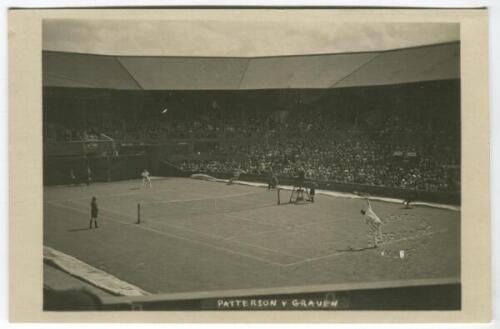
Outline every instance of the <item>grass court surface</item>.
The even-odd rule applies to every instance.
[[[407,210],[400,204],[372,201],[372,207],[385,223],[383,227],[383,241],[377,249],[354,250],[368,246],[371,241],[359,210],[366,208],[366,200],[317,195],[315,203],[298,205],[288,204],[276,206],[276,191],[268,191],[266,188],[180,178],[154,180],[152,189],[142,189],[140,180],[96,184],[90,185],[44,187],[44,244],[65,253],[152,293],[188,292],[233,289],[282,287],[345,283],[370,283],[399,280],[456,278],[460,277],[460,212],[420,206]],[[90,209],[89,204],[92,196],[96,196],[99,208],[99,229],[89,229]],[[291,191],[281,191],[281,202],[288,201]],[[137,203],[141,203],[141,223],[137,225]],[[404,250],[405,258],[400,257],[400,250]]]

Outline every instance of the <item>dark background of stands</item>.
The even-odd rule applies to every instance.
[[[160,112],[168,105],[169,115],[176,119],[189,119],[210,110],[213,100],[217,100],[218,106],[217,111],[222,115],[238,115],[242,112],[254,114],[264,114],[279,110],[301,110],[334,109],[339,118],[346,120],[353,120],[355,116],[375,112],[378,120],[382,120],[396,110],[408,114],[410,119],[431,119],[450,126],[460,124],[460,79],[408,83],[392,85],[353,87],[330,89],[273,89],[251,90],[146,90],[142,91],[82,88],[52,87],[43,87],[43,96],[44,122],[63,122],[70,126],[93,117],[104,117],[115,114],[130,120],[142,119],[150,116],[161,118]]]
[[[168,101],[171,120],[188,120],[197,113],[209,111],[213,99],[217,99],[220,106],[217,110],[222,117],[231,111],[239,113],[271,113],[275,110],[285,109],[293,111],[336,109],[336,116],[347,122],[354,122],[357,117],[373,117],[370,112],[377,113],[382,118],[399,109],[407,115],[408,120],[426,121],[431,118],[436,126],[460,127],[460,80],[444,80],[394,85],[329,89],[318,89],[194,91],[127,91],[99,89],[44,87],[44,122],[69,122],[76,125],[80,122],[88,122],[89,116],[105,120],[108,115],[118,115],[131,120],[142,117],[161,118],[160,111]],[[155,176],[187,176],[191,174],[165,165],[166,161],[188,159],[199,149],[203,158],[217,157],[204,152],[209,143],[232,144],[244,143],[227,137],[204,140],[199,138],[151,140],[142,137],[135,140],[115,139],[112,147],[109,142],[99,142],[97,148],[89,150],[85,142],[44,142],[44,185],[71,184],[69,172],[74,170],[78,182],[85,182],[87,164],[92,168],[92,179],[95,183],[128,179],[138,179],[142,170],[146,168]],[[447,192],[415,191],[389,187],[364,185],[329,181],[317,181],[317,188],[345,192],[362,192],[389,197],[404,198],[410,195],[417,200],[455,204],[460,204],[460,191]],[[267,182],[266,175],[241,175],[241,180]],[[279,177],[281,184],[293,185],[293,177]],[[232,173],[210,173],[217,177],[229,177]]]

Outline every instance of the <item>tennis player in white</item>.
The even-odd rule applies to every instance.
[[[143,181],[142,187],[147,187],[151,188],[152,186],[150,175],[150,174],[145,168],[144,170],[141,175],[142,175],[142,183]]]
[[[364,220],[367,225],[369,225],[371,235],[372,234],[373,234],[374,242],[374,248],[378,247],[378,244],[379,240],[382,240],[382,230],[381,230],[383,223],[381,219],[376,215],[371,206],[369,199],[367,199],[367,209],[365,210],[361,210],[361,214],[364,215]]]

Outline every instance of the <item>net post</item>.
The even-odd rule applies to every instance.
[[[280,205],[280,188],[278,187],[276,188],[277,192],[277,205]]]
[[[140,210],[141,206],[139,202],[137,205],[137,224],[140,224],[141,219],[140,216],[140,212],[141,208]]]

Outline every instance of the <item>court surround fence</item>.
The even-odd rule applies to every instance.
[[[57,185],[82,184],[87,183],[88,174],[87,169],[90,166],[92,182],[105,182],[139,178],[142,171],[150,166],[150,160],[148,156],[144,155],[126,155],[122,156],[98,156],[50,157],[45,157],[43,166],[44,180],[44,185]],[[75,182],[71,177],[71,170],[75,177]]]
[[[365,185],[359,184],[330,181],[313,181],[316,185],[316,189],[330,190],[340,192],[353,193],[357,192],[386,197],[403,199],[408,197],[414,200],[448,204],[459,205],[461,201],[460,192],[429,191],[417,190],[411,190],[399,188],[380,186]],[[240,176],[240,180],[252,181],[256,182],[263,181],[267,181],[267,177],[262,175],[255,175],[245,174]],[[295,181],[295,178],[285,177],[279,177],[280,184],[287,185],[293,185]]]
[[[309,181],[310,183],[315,182],[316,189],[320,189],[348,193],[366,193],[379,196],[402,199],[407,198],[420,201],[441,203],[445,204],[460,205],[461,201],[461,195],[460,191],[444,192],[446,191],[433,191],[413,190],[391,187],[367,185],[329,181]],[[188,177],[199,172],[191,172],[183,171],[170,162],[163,161],[160,166],[160,175],[169,176]],[[243,181],[267,183],[269,179],[268,175],[248,174],[241,174],[239,180]],[[279,181],[281,185],[295,185],[296,178],[287,177],[278,177]],[[206,172],[205,174],[218,178],[224,179],[228,179],[234,175],[231,173],[222,173]]]

